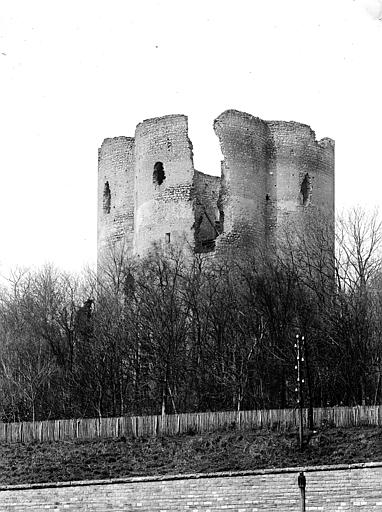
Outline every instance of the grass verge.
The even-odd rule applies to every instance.
[[[373,461],[382,461],[382,427],[359,427],[357,428],[329,428],[321,430],[311,436],[303,452],[299,452],[296,432],[289,431],[282,433],[265,430],[240,431],[228,430],[210,433],[157,438],[137,439],[116,439],[20,444],[0,444],[0,484],[13,484],[76,480],[85,480],[134,476],[212,472],[332,464],[346,464]]]

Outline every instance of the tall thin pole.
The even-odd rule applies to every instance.
[[[300,335],[296,333],[296,342],[295,346],[297,350],[297,366],[296,364],[297,372],[297,386],[298,398],[297,400],[299,408],[299,440],[300,450],[303,451],[303,395],[302,384],[303,384],[301,363],[303,362],[302,349],[302,345],[304,340],[304,336],[300,337]]]

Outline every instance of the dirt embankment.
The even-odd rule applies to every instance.
[[[232,430],[203,434],[143,439],[120,439],[97,441],[80,441],[20,444],[0,444],[0,484],[11,484],[127,477],[131,476],[213,472],[237,470],[252,470],[264,468],[332,464],[343,464],[373,461],[382,461],[382,428],[375,427],[365,428],[324,429],[311,436],[309,441],[303,452],[299,452],[296,432],[279,433],[266,430],[240,431]]]

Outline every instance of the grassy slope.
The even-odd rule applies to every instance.
[[[304,452],[299,453],[296,434],[292,432],[280,433],[262,430],[250,431],[224,431],[207,434],[133,440],[125,439],[96,441],[55,442],[40,444],[0,444],[0,484],[8,484],[112,478],[127,476],[247,470],[276,467],[288,467],[308,465],[333,464],[373,461],[382,461],[382,428],[329,429],[323,430],[311,439]]]

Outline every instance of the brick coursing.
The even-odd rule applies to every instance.
[[[89,510],[103,512],[108,510],[119,511],[133,510],[171,512],[176,511],[215,512],[225,510],[234,510],[238,512],[270,511],[279,510],[286,512],[299,510],[300,493],[297,483],[297,477],[300,470],[305,471],[307,485],[306,490],[306,510],[328,512],[369,512],[382,510],[382,463],[370,463],[344,467],[336,466],[320,468],[298,468],[222,474],[198,475],[188,475],[169,477],[142,477],[111,481],[81,482],[0,487],[0,504],[2,511],[16,512],[28,510],[34,512],[43,510],[70,511]]]

